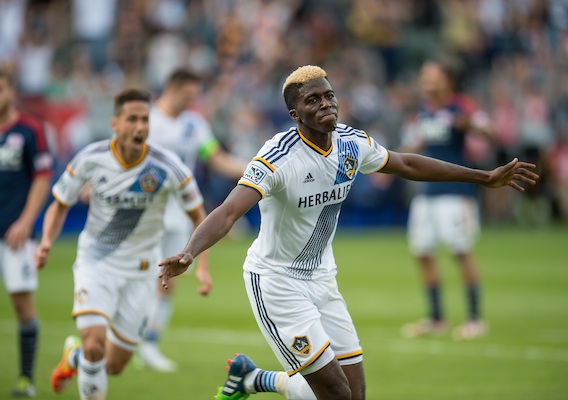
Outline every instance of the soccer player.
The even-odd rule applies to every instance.
[[[34,385],[34,367],[37,342],[39,335],[39,323],[32,294],[38,287],[37,274],[33,261],[33,252],[35,245],[32,239],[34,223],[46,200],[49,190],[52,173],[52,156],[49,152],[45,135],[41,123],[29,116],[18,111],[14,104],[16,95],[13,76],[7,69],[0,68],[0,188],[0,259],[0,275],[10,296],[18,319],[20,370],[20,375],[11,395],[18,397],[35,397],[36,393]]]
[[[159,144],[176,153],[193,172],[198,158],[214,171],[237,182],[244,172],[246,164],[223,150],[213,135],[208,121],[199,113],[188,109],[199,94],[201,87],[201,78],[192,71],[185,69],[178,69],[171,74],[167,81],[163,92],[150,110],[150,140]],[[173,285],[166,290],[158,284],[156,299],[151,309],[148,323],[144,335],[144,340],[140,345],[138,351],[139,358],[142,363],[152,369],[163,372],[175,371],[177,367],[175,362],[165,357],[159,349],[158,344],[171,316]],[[173,198],[169,199],[165,215],[165,233],[162,240],[162,247],[164,254],[174,254],[185,245],[192,230],[191,222],[185,220],[184,212]],[[202,295],[207,295],[212,287],[209,282],[198,289]],[[200,256],[199,263],[205,263],[206,259]]]
[[[61,229],[69,209],[76,201],[84,184],[90,184],[89,211],[85,227],[79,236],[77,256],[73,269],[74,281],[74,296],[73,315],[82,340],[71,336],[66,339],[63,357],[52,373],[52,389],[60,393],[74,375],[78,373],[78,386],[81,399],[105,399],[107,390],[107,374],[120,374],[136,349],[152,298],[147,294],[155,291],[157,274],[154,268],[161,254],[160,243],[163,232],[163,217],[169,196],[173,194],[194,224],[198,225],[205,217],[201,194],[191,172],[174,153],[153,144],[146,143],[149,128],[150,94],[136,89],[128,89],[116,94],[111,124],[115,135],[113,139],[93,143],[79,152],[53,187],[54,200],[46,210],[41,241],[36,253],[36,263],[41,267],[47,262],[48,254]]]
[[[441,303],[441,285],[435,251],[440,242],[446,244],[461,268],[469,314],[464,323],[454,329],[453,335],[457,340],[478,338],[485,334],[486,328],[480,316],[479,298],[480,288],[478,271],[471,252],[475,237],[479,230],[479,223],[476,185],[465,183],[431,182],[423,184],[420,193],[411,202],[408,226],[408,236],[411,251],[418,261],[429,307],[429,317],[402,326],[403,336],[410,337],[446,333],[447,327]],[[471,99],[454,91],[457,72],[449,64],[427,60],[422,66],[419,79],[423,102],[410,135],[403,140],[402,151],[421,152],[428,156],[461,165],[468,165],[466,143],[468,134],[476,132],[490,137],[491,133],[488,115],[476,107]]]
[[[295,126],[275,136],[265,144],[249,164],[244,175],[222,205],[215,209],[194,232],[182,253],[165,259],[160,263],[162,284],[167,287],[169,279],[185,271],[195,256],[215,244],[248,209],[258,202],[261,214],[260,233],[248,251],[244,266],[245,285],[256,320],[267,341],[286,372],[267,371],[257,368],[249,358],[239,353],[230,363],[228,379],[217,394],[216,399],[241,399],[257,392],[278,392],[290,399],[365,399],[365,383],[362,360],[363,354],[355,328],[336,283],[337,268],[332,251],[332,243],[341,207],[357,175],[381,172],[416,180],[459,181],[482,184],[489,187],[511,186],[522,191],[521,183],[534,184],[538,176],[530,170],[536,166],[515,160],[491,171],[472,169],[415,154],[388,151],[364,132],[338,122],[338,102],[325,71],[317,66],[303,66],[291,73],[283,84],[283,97]]]

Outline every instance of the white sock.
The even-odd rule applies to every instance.
[[[172,311],[172,305],[171,296],[158,296],[155,300],[151,309],[148,322],[144,336],[146,341],[157,342],[159,339],[163,331],[169,323]]]
[[[73,369],[77,369],[80,356],[81,354],[82,356],[82,348],[74,348],[69,352],[67,360],[68,366]]]
[[[307,382],[301,374],[297,373],[290,378],[286,372],[278,371],[270,371],[262,370],[257,368],[252,372],[246,375],[244,379],[244,388],[246,393],[269,392],[277,392],[284,396],[287,400],[317,400],[315,395]]]
[[[93,362],[86,360],[82,352],[79,359],[78,372],[78,387],[81,400],[106,400],[107,384],[107,374],[105,366],[106,362],[104,358],[99,361]]]

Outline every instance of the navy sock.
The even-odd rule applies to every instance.
[[[33,370],[39,330],[39,324],[38,320],[34,318],[32,321],[25,323],[19,323],[19,335],[20,359],[21,375],[27,377],[31,380],[33,380]]]
[[[480,318],[479,304],[480,292],[480,288],[478,284],[471,284],[466,287],[466,292],[468,312],[470,320],[476,320]]]
[[[427,296],[429,305],[430,317],[433,321],[438,321],[443,319],[442,314],[441,308],[440,297],[441,290],[440,285],[436,284],[435,285],[431,285],[427,287]]]

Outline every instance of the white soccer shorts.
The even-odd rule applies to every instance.
[[[75,317],[83,315],[101,315],[105,317],[114,335],[122,342],[128,346],[121,346],[130,349],[140,342],[149,309],[155,296],[157,281],[157,276],[152,274],[141,278],[124,277],[119,274],[113,274],[106,270],[101,270],[77,263],[73,266],[74,284],[74,302],[72,314]]]
[[[29,238],[22,247],[16,250],[11,249],[4,241],[0,241],[0,275],[8,293],[33,292],[37,289],[38,285],[37,272],[34,259],[35,242]]]
[[[290,376],[298,372],[305,374],[313,373],[325,366],[335,358],[343,365],[355,364],[362,361],[362,351],[357,333],[343,298],[339,292],[336,280],[324,281],[303,281],[281,275],[261,275],[245,271],[244,276],[247,293],[257,323],[270,346],[283,367]]]
[[[453,255],[470,251],[479,232],[479,215],[477,201],[471,197],[454,195],[427,196],[419,195],[411,201],[408,225],[408,236],[410,248],[413,254],[417,256],[432,254],[439,243],[446,244]]]

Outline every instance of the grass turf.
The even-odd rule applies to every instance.
[[[450,336],[437,338],[402,339],[399,333],[400,325],[423,316],[425,308],[422,291],[414,263],[408,252],[403,230],[392,230],[359,232],[340,230],[334,245],[339,270],[338,281],[358,330],[364,349],[368,400],[486,400],[568,400],[568,228],[562,226],[538,230],[511,228],[486,228],[476,248],[475,254],[483,276],[483,310],[491,331],[486,338],[473,342],[454,342]],[[162,345],[162,352],[179,362],[180,372],[165,374],[140,369],[132,362],[121,376],[109,378],[109,399],[211,399],[219,386],[224,382],[226,361],[235,352],[245,352],[262,368],[281,369],[258,331],[247,300],[242,279],[241,265],[251,238],[245,237],[237,240],[221,242],[211,250],[210,263],[215,285],[212,294],[206,298],[198,297],[195,280],[191,275],[179,277],[173,318]],[[72,302],[72,280],[71,267],[75,254],[75,238],[67,238],[57,242],[48,265],[40,274],[40,291],[35,295],[41,321],[41,336],[36,369],[36,383],[39,399],[77,399],[79,394],[74,383],[61,395],[51,393],[49,381],[51,369],[58,362],[65,336],[77,332],[70,316]],[[6,293],[0,297],[0,399],[7,398],[17,376],[16,321]],[[441,250],[440,259],[444,285],[444,302],[449,320],[453,326],[462,321],[465,309],[458,270],[447,253]],[[280,399],[278,395],[262,394],[255,397],[261,399]]]

